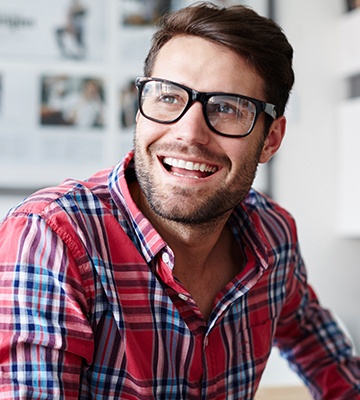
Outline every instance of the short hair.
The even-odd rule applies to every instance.
[[[275,22],[258,14],[250,8],[240,5],[224,8],[208,2],[200,2],[171,13],[166,14],[157,22],[157,30],[152,37],[152,43],[144,64],[144,72],[145,76],[151,76],[157,54],[162,47],[172,38],[179,35],[197,36],[227,47],[245,58],[248,62],[263,79],[265,85],[264,90],[265,100],[277,106],[277,116],[283,115],[294,81],[294,73],[292,68],[293,50],[282,30]]]

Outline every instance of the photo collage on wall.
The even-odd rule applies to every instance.
[[[102,159],[106,143],[105,139],[108,127],[108,83],[105,78],[107,73],[106,44],[109,33],[107,29],[107,10],[102,0],[55,0],[50,2],[46,0],[0,0],[0,139],[2,143],[0,150],[0,186],[11,182],[12,166],[25,164],[23,184],[36,185],[36,177],[30,176],[33,166],[58,169],[60,165],[81,164],[89,164]]]
[[[0,0],[0,141],[0,188],[14,184],[32,186],[57,183],[67,171],[77,171],[84,177],[102,167],[113,165],[132,147],[136,116],[138,110],[135,77],[143,75],[143,62],[148,52],[155,23],[165,12],[173,11],[196,1],[189,0],[87,0]],[[223,6],[239,3],[235,0],[217,0]]]
[[[103,56],[104,28],[104,8],[102,2],[98,0],[55,0],[51,2],[44,0],[32,0],[31,3],[25,0],[0,0],[0,38],[1,42],[0,57],[18,57],[25,60],[26,58],[58,61],[66,59],[81,60],[101,60]]]

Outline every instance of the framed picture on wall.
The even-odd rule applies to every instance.
[[[43,126],[63,126],[83,128],[103,128],[105,125],[105,93],[103,80],[92,77],[77,77],[65,75],[46,75],[41,77],[41,93],[40,124]]]
[[[360,0],[346,0],[347,11],[351,11],[355,9],[360,8]]]
[[[120,127],[125,130],[132,130],[135,128],[135,124],[136,114],[138,110],[138,93],[135,84],[135,78],[133,78],[124,83],[120,90],[120,96],[119,94],[120,102],[120,110],[119,117]]]
[[[106,119],[107,109],[106,95],[108,84],[100,75],[82,74],[68,71],[68,74],[44,73],[33,68],[29,68],[25,71],[20,68],[3,68],[1,74],[2,88],[2,106],[0,112],[0,188],[16,184],[17,187],[35,187],[60,181],[69,176],[79,175],[84,179],[87,171],[91,172],[100,167],[104,167],[107,161],[105,153],[107,140],[105,132],[108,126]]]
[[[160,16],[167,12],[171,10],[174,2],[171,0],[122,0],[121,6],[123,10],[122,20],[124,25],[133,25],[137,26],[146,25],[151,25],[156,22]]]
[[[104,56],[104,50],[106,17],[104,4],[102,0],[58,0],[54,1],[42,0],[0,0],[0,57],[38,57],[55,60],[101,60]]]

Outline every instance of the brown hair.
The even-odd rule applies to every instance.
[[[239,5],[226,8],[221,8],[211,3],[202,2],[165,15],[158,23],[158,29],[153,36],[151,48],[145,60],[144,69],[145,76],[150,76],[158,53],[164,44],[176,35],[189,35],[196,36],[224,45],[245,58],[254,68],[264,81],[265,100],[276,105],[278,116],[283,115],[294,80],[292,65],[293,50],[286,37],[279,26],[271,20],[261,16],[249,8]]]

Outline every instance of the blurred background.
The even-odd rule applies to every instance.
[[[142,74],[143,60],[148,49],[154,22],[164,10],[172,10],[193,2],[178,0],[45,0],[0,0],[0,218],[25,196],[38,188],[56,184],[68,177],[84,179],[101,168],[115,164],[132,146],[136,100],[133,82],[135,77]],[[268,0],[228,1],[216,1],[222,5],[245,4],[276,20],[284,30],[295,51],[294,65],[296,81],[286,114],[288,120],[287,133],[282,148],[270,164],[261,168],[255,183],[258,189],[265,191],[292,213],[297,222],[300,241],[310,280],[324,306],[333,310],[352,338],[356,349],[360,352],[360,156],[360,11],[358,1],[344,0]],[[275,355],[263,378],[271,383],[289,383],[296,379],[284,372]]]

